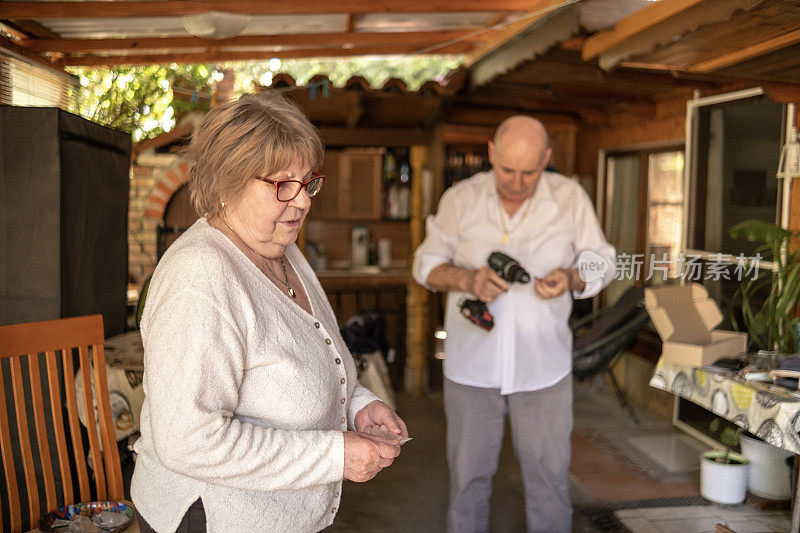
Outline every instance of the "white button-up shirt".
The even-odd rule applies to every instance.
[[[541,278],[557,268],[577,268],[580,253],[588,251],[598,254],[609,266],[602,277],[588,281],[583,292],[573,294],[577,299],[594,296],[612,280],[615,274],[615,249],[605,240],[589,197],[577,182],[555,173],[543,172],[534,193],[509,220],[496,191],[494,172],[484,172],[457,183],[443,194],[436,215],[428,217],[426,238],[415,252],[413,270],[414,279],[425,286],[430,272],[439,265],[449,263],[462,268],[477,269],[486,265],[488,256],[494,251],[501,251],[518,260],[531,276]],[[487,333],[460,314],[458,304],[463,298],[474,298],[472,294],[455,291],[448,293],[445,318],[446,331],[444,373],[449,380],[466,385],[500,389],[502,394],[543,389],[555,384],[571,372],[572,335],[568,323],[573,297],[567,292],[556,298],[542,299],[536,294],[532,283],[525,285],[516,283],[487,306],[496,319],[493,330]]]

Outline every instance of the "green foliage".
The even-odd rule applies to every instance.
[[[750,335],[751,342],[761,349],[768,350],[774,349],[785,354],[799,348],[793,341],[793,336],[800,322],[795,312],[800,294],[800,252],[792,248],[792,240],[800,234],[791,232],[776,225],[756,220],[748,220],[735,225],[729,231],[731,237],[761,243],[757,251],[764,259],[774,262],[775,270],[759,269],[757,277],[746,276],[734,297],[734,304],[741,303],[744,328]],[[738,330],[742,330],[733,314],[732,317],[733,325]]]
[[[736,428],[729,424],[723,425],[723,419],[716,417],[709,425],[709,431],[712,436],[717,435],[724,448],[724,454],[716,460],[719,462],[729,464],[734,461],[729,457],[730,453],[730,449],[739,445],[739,440]]]
[[[353,75],[364,76],[372,86],[380,86],[391,77],[403,78],[411,90],[415,90],[427,80],[440,79],[460,63],[461,57],[420,55],[416,56],[365,58],[333,58],[284,60],[274,59],[256,62],[235,62],[216,65],[156,65],[94,69],[73,68],[69,71],[79,77],[80,85],[72,95],[73,107],[69,110],[91,120],[132,134],[135,141],[153,137],[174,127],[176,116],[188,111],[207,111],[209,99],[198,99],[173,98],[172,87],[208,94],[213,90],[214,82],[222,79],[222,69],[234,69],[236,80],[234,91],[237,95],[253,91],[253,82],[268,86],[277,72],[289,73],[302,86],[315,74],[327,74],[335,86],[341,86]]]
[[[80,85],[71,96],[72,106],[71,111],[95,122],[132,134],[135,141],[152,137],[170,129],[174,126],[175,110],[172,106],[172,95],[171,84],[189,89],[199,90],[212,84],[213,67],[206,65],[189,65],[179,66],[149,65],[145,66],[93,69],[75,68],[70,71],[79,77]]]

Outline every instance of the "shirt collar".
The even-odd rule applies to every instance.
[[[547,171],[543,171],[541,175],[535,191],[534,190],[533,200],[542,201],[548,201],[555,202],[555,198],[553,192],[550,182],[549,176],[551,173]],[[491,172],[491,179],[487,181],[487,193],[489,197],[496,198],[499,196],[496,188],[496,177],[493,169]]]

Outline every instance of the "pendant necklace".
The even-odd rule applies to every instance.
[[[528,199],[523,212],[518,222],[514,226],[509,229],[506,228],[504,217],[502,202],[498,198],[498,210],[501,227],[503,232],[502,243],[507,244],[509,236],[521,226],[525,219],[532,201]]]
[[[234,235],[249,249],[261,259],[264,265],[272,275],[272,277],[284,285],[285,285],[287,294],[294,299],[296,298],[296,292],[290,285],[288,281],[288,275],[284,258],[280,257],[280,262],[282,267],[284,279],[279,278],[268,263],[266,258],[257,252],[244,242],[238,234],[223,217],[219,217],[223,222]]]

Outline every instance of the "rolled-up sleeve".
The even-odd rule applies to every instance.
[[[586,267],[587,262],[593,264],[593,269],[582,272],[582,278],[585,283],[585,287],[581,292],[573,291],[573,297],[577,299],[589,298],[597,294],[614,279],[616,272],[616,252],[613,246],[606,241],[590,199],[582,188],[575,198],[575,244],[576,255],[573,268]],[[598,264],[602,261],[606,266],[605,270]]]
[[[436,214],[428,216],[426,223],[426,237],[415,251],[412,270],[412,274],[416,282],[432,291],[436,291],[426,283],[432,270],[440,265],[452,262],[458,241],[456,231],[458,227],[458,215],[457,200],[454,187],[446,191],[442,197]]]

